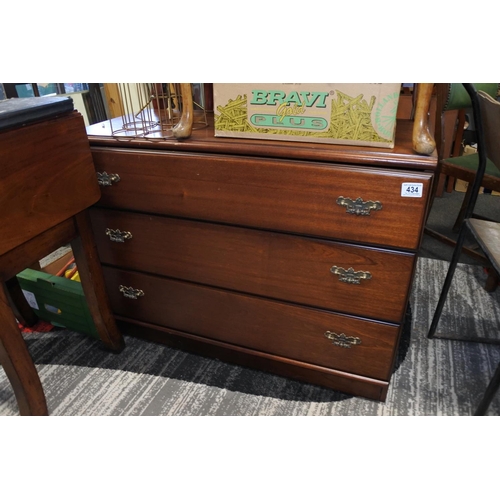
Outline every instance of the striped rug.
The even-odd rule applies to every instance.
[[[386,402],[382,403],[356,397],[187,353],[127,336],[127,347],[121,354],[115,355],[102,350],[97,342],[80,334],[64,330],[24,335],[38,369],[51,415],[154,415],[201,416],[205,415],[258,416],[327,416],[331,415],[378,416],[404,416],[471,415],[484,391],[500,359],[500,346],[488,344],[425,338],[448,266],[446,261],[419,258],[411,299],[411,314],[399,353],[399,360],[392,379]],[[438,329],[440,333],[457,336],[474,334],[484,337],[499,337],[500,313],[500,291],[489,294],[482,289],[485,277],[482,267],[460,264]],[[0,367],[0,415],[18,415],[18,410],[10,385]],[[488,414],[500,414],[500,398],[496,397]]]

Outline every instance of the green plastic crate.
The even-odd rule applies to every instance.
[[[84,295],[81,283],[63,277],[59,277],[36,270],[26,269],[17,275],[18,280],[30,305],[39,318],[51,323],[55,326],[64,327],[71,330],[87,334],[95,338],[99,338]]]

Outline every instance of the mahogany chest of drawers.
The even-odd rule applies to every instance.
[[[411,122],[400,121],[397,127],[396,148],[390,149],[215,138],[211,127],[197,131],[186,141],[111,138],[101,134],[96,126],[89,128],[89,140],[103,197],[91,211],[91,220],[113,310],[123,332],[159,342],[361,396],[385,400],[407,305],[437,158],[416,155],[411,149]]]

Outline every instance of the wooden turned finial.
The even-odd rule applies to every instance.
[[[435,150],[436,145],[435,141],[430,132],[429,127],[429,112],[432,93],[434,84],[430,83],[419,83],[418,88],[412,138],[412,143],[414,151],[420,154],[429,155]]]
[[[184,139],[190,137],[193,125],[193,101],[191,83],[180,83],[180,87],[182,99],[182,112],[180,120],[174,127],[172,131],[175,138],[180,139]]]

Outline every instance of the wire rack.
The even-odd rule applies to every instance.
[[[118,83],[119,98],[118,107],[121,116],[110,121],[112,136],[166,138],[174,137],[172,131],[181,118],[183,103],[179,84],[173,83]],[[208,125],[207,115],[205,107],[204,84],[191,84],[191,90],[193,94],[193,129],[202,128]]]

